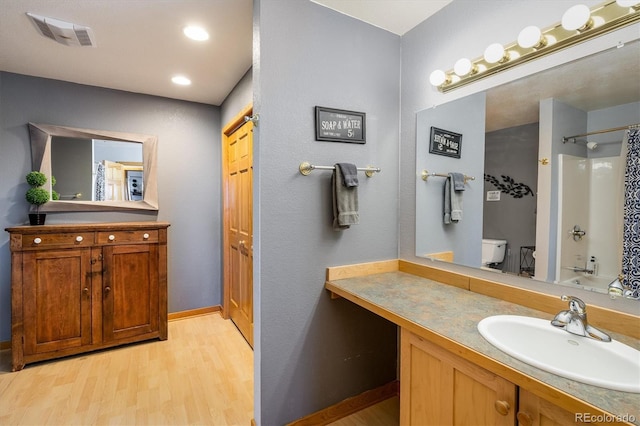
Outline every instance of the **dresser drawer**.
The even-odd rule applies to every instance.
[[[68,233],[54,233],[32,234],[22,235],[22,245],[23,249],[52,248],[63,248],[85,246],[90,246],[93,244],[94,232],[80,232],[76,233],[70,232]]]
[[[97,244],[137,243],[152,242],[158,242],[158,230],[135,230],[132,231],[97,232]]]

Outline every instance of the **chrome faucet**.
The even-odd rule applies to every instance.
[[[571,296],[562,295],[561,300],[569,302],[569,309],[559,312],[551,322],[552,325],[563,329],[570,333],[591,338],[605,342],[611,342],[611,337],[605,333],[589,325],[587,320],[586,305],[581,299]]]
[[[616,296],[620,296],[631,299],[640,300],[640,295],[636,296],[635,297],[634,292],[630,287],[623,284],[624,275],[620,274],[617,278],[612,281],[608,286],[608,293],[613,299]]]

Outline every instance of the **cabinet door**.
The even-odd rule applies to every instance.
[[[562,426],[589,423],[586,419],[586,416],[590,416],[590,413],[582,413],[576,414],[566,410],[533,394],[521,388],[519,394],[519,407],[517,417],[519,426]],[[580,423],[576,420],[582,420]]]
[[[56,351],[91,344],[91,295],[90,248],[68,250],[47,250],[36,252],[25,252],[24,257],[23,271],[24,295],[24,351],[25,355]]]
[[[103,338],[105,342],[125,339],[146,334],[158,332],[159,315],[158,268],[158,246],[153,244],[126,245],[103,247]]]
[[[511,425],[515,425],[516,385],[447,351],[438,346],[423,339],[402,328],[401,341],[401,358],[400,399],[401,425]]]

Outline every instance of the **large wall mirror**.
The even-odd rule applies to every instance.
[[[151,135],[76,128],[53,125],[29,123],[33,169],[43,172],[47,177],[55,176],[55,187],[51,188],[51,178],[47,183],[47,189],[56,191],[59,195],[59,200],[51,200],[39,209],[44,212],[61,211],[109,211],[132,210],[158,210],[156,157],[157,151],[157,138]]]
[[[608,285],[621,271],[625,159],[621,158],[621,150],[628,126],[640,123],[640,41],[636,40],[501,86],[417,113],[416,186],[416,255],[454,263],[602,293],[606,293]],[[463,216],[458,223],[444,224],[444,177],[451,172],[457,172],[474,179],[466,182],[459,198],[448,196]],[[433,126],[461,136],[461,158],[430,153]],[[426,180],[421,179],[424,170],[428,172]]]

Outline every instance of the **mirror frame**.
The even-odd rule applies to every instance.
[[[157,137],[152,135],[77,128],[45,124],[28,123],[31,143],[32,166],[34,170],[38,170],[47,176],[51,176],[52,167],[51,162],[51,141],[54,136],[124,141],[141,143],[143,148],[143,157],[144,189],[143,200],[139,201],[79,201],[57,200],[48,202],[40,207],[40,211],[45,212],[111,211],[125,211],[138,210],[155,211],[159,210],[158,203],[157,178]],[[47,190],[51,191],[51,184],[49,180]]]

